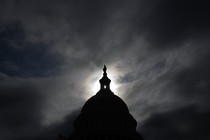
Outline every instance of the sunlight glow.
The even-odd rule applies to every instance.
[[[102,69],[99,70],[91,73],[91,74],[87,81],[87,85],[88,93],[85,98],[87,99],[96,94],[100,89],[100,84],[99,80],[103,77],[103,73]],[[120,75],[118,75],[116,70],[114,68],[110,68],[108,67],[107,73],[107,77],[111,80],[110,87],[111,91],[115,93],[116,95],[118,90],[119,84],[117,84],[117,77]]]
[[[102,77],[103,76],[99,77],[98,75],[97,79],[95,76],[92,80],[92,85],[93,83],[92,87],[93,85],[92,91],[93,93],[97,93],[100,89],[100,85],[99,81]],[[116,78],[115,80],[116,77],[114,77],[114,73],[109,73],[109,75],[108,76],[111,81],[110,85],[110,89],[114,92],[116,91],[118,86],[116,82]]]

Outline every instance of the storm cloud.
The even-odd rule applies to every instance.
[[[79,113],[82,106],[88,98],[95,94],[92,89],[94,83],[98,81],[102,75],[102,68],[105,63],[108,68],[107,72],[109,77],[116,86],[114,93],[120,96],[127,104],[131,113],[138,122],[138,129],[146,140],[183,139],[210,139],[207,129],[210,107],[208,103],[210,97],[209,93],[210,75],[210,61],[209,57],[210,51],[209,43],[210,31],[210,17],[209,2],[204,0],[197,1],[193,0],[133,0],[129,1],[121,0],[63,0],[59,1],[51,0],[42,1],[38,0],[1,0],[0,6],[0,129],[2,133],[0,139],[15,140],[56,139],[59,134],[67,136],[72,132],[74,119]]]

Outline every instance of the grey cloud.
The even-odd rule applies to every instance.
[[[208,46],[209,24],[207,2],[201,1],[197,2],[185,0],[171,1],[160,0],[140,1],[135,0],[131,1],[112,0],[104,1],[100,0],[44,1],[22,1],[12,0],[10,1],[0,1],[0,17],[1,21],[0,28],[0,80],[5,82],[10,79],[7,86],[3,85],[0,87],[3,107],[0,109],[11,117],[7,119],[5,114],[1,119],[2,129],[7,131],[4,136],[10,139],[42,139],[53,138],[60,129],[67,135],[67,129],[72,130],[71,125],[78,111],[74,112],[77,108],[81,107],[88,90],[87,83],[91,86],[87,79],[96,71],[100,70],[105,63],[108,67],[108,74],[111,66],[114,69],[117,76],[117,82],[120,86],[119,92],[123,92],[123,97],[134,114],[137,120],[145,120],[145,124],[140,123],[139,125],[145,135],[149,139],[170,137],[172,133],[181,139],[188,138],[191,131],[187,132],[187,136],[184,134],[174,129],[175,125],[171,120],[167,120],[171,118],[174,122],[181,123],[189,116],[190,123],[194,121],[194,116],[204,118],[209,115],[208,112],[202,113],[198,112],[193,108],[182,108],[190,104],[194,104],[197,108],[203,101],[207,102],[209,98],[208,92],[209,78],[208,72],[209,68],[208,56],[209,52]],[[7,133],[11,133],[16,128],[29,132],[30,136],[24,137],[24,132],[19,134],[16,138],[7,137]],[[18,115],[17,119],[25,119],[25,122],[15,122],[10,124],[6,121],[11,119],[13,113]],[[150,130],[152,126],[166,132],[171,126],[170,135],[163,137],[162,132]],[[24,79],[26,82],[20,85],[11,81],[17,78]],[[192,128],[194,134],[195,127],[204,123],[199,120]],[[48,120],[50,123],[46,126],[43,125],[43,120]],[[178,113],[190,113],[183,115],[183,119]],[[16,110],[22,108],[22,113]],[[63,120],[63,123],[58,123],[59,120]],[[29,127],[34,127],[32,129],[25,130]],[[34,118],[34,122],[28,121]],[[199,133],[204,135],[207,137],[206,133]],[[206,102],[205,109],[208,109]],[[163,127],[157,122],[161,122]],[[150,138],[150,133],[154,133]],[[10,108],[11,112],[7,112]],[[165,118],[168,122],[164,122]]]
[[[53,92],[48,93],[50,91],[48,87],[50,83],[53,85],[53,80],[49,79],[40,79],[36,78],[32,79],[15,78],[8,76],[4,76],[4,80],[0,81],[0,111],[1,109],[0,124],[1,124],[0,129],[2,132],[1,139],[9,139],[7,140],[14,139],[18,140],[21,139],[32,139],[30,140],[37,139],[56,139],[60,133],[67,136],[72,132],[73,126],[73,122],[79,111],[78,108],[78,104],[68,110],[66,108],[66,115],[60,112],[54,108],[56,111],[52,112],[48,111],[52,108],[52,104],[49,102],[50,96],[53,101],[56,104],[62,103],[67,105],[67,107],[70,106],[75,98],[72,99],[71,96],[65,95],[62,90]],[[52,117],[49,117],[55,121],[48,124],[44,123],[47,115]],[[56,94],[60,94],[61,99],[65,96],[68,100],[64,101],[63,99],[61,102],[59,98],[53,98]],[[54,112],[57,114],[60,113],[61,118],[52,118]],[[59,110],[62,110],[63,106],[58,106]],[[78,100],[73,102],[79,102]],[[70,104],[66,103],[70,102]]]
[[[151,140],[156,139],[156,140],[169,139],[175,140],[178,139],[182,140],[187,139],[198,140],[196,139],[210,138],[210,136],[208,132],[209,118],[210,113],[209,111],[205,112],[200,111],[194,106],[189,106],[187,107],[178,109],[169,111],[170,112],[160,113],[154,114],[149,118],[139,127],[139,131],[142,132],[145,139]]]
[[[210,81],[209,68],[209,55],[205,53],[210,52],[208,51],[206,52],[201,52],[202,56],[199,56],[199,57],[195,63],[195,64],[188,68],[184,69],[178,73],[177,77],[174,79],[175,83],[178,87],[177,92],[180,96],[184,97],[188,100],[194,100],[198,101],[201,105],[205,105],[206,106],[205,108],[209,109],[208,101],[210,96],[209,95],[209,87]]]
[[[36,88],[30,85],[25,83],[24,85],[19,84],[19,86],[17,83],[12,86],[12,84],[5,84],[6,82],[0,84],[0,105],[1,115],[0,120],[1,126],[0,128],[2,131],[1,139],[15,139],[24,134],[25,136],[32,134],[36,129],[40,128],[40,122],[39,122],[42,117],[40,113],[40,108],[42,107],[43,101],[43,96],[38,92]]]
[[[208,16],[210,12],[209,7],[208,9],[209,2],[204,0],[199,1],[193,0],[178,0],[174,1],[160,0],[158,1],[143,1],[139,7],[138,11],[134,17],[134,30],[137,30],[140,34],[145,33],[146,35],[147,41],[151,43],[153,47],[159,47],[157,48],[177,46],[188,40],[201,40],[204,38],[208,39],[209,33],[209,24],[210,20]],[[141,10],[144,9],[144,11]]]

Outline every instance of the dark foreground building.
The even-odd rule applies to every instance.
[[[107,77],[106,69],[106,65],[103,69],[104,73],[102,78],[100,79],[101,89],[85,103],[80,114],[76,119],[74,123],[74,131],[70,136],[68,140],[143,140],[142,136],[137,132],[136,131],[137,122],[129,112],[128,108],[124,101],[113,93],[110,89],[110,84],[111,80]]]

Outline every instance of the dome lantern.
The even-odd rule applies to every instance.
[[[106,69],[107,71],[106,65],[104,65],[103,72],[104,70],[103,76],[99,81],[101,85],[101,89],[99,90],[110,90],[110,84],[111,80],[107,77]]]

